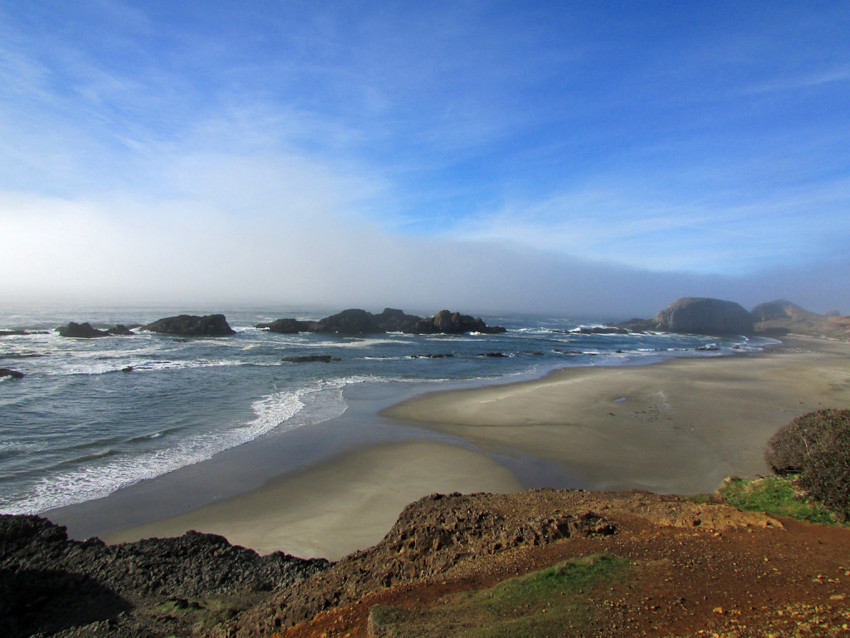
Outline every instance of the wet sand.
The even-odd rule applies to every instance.
[[[149,537],[178,536],[191,529],[223,535],[232,543],[249,547],[263,554],[278,550],[302,557],[323,557],[335,560],[358,549],[369,547],[382,539],[407,504],[433,492],[514,492],[523,489],[510,472],[484,455],[454,446],[429,441],[382,445],[338,456],[296,475],[274,479],[259,489],[159,521],[109,534],[103,539],[109,542],[129,541]]]

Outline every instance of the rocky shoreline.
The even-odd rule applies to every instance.
[[[373,592],[450,573],[468,564],[489,560],[522,547],[541,547],[566,539],[616,535],[623,515],[636,516],[658,525],[713,531],[743,526],[782,526],[763,514],[745,514],[724,505],[695,504],[679,498],[642,493],[594,493],[575,490],[534,490],[517,494],[431,495],[407,506],[382,542],[332,563],[323,559],[301,559],[278,552],[261,557],[251,550],[229,544],[222,536],[189,532],[179,537],[107,545],[97,539],[69,541],[65,529],[37,516],[0,515],[0,633],[10,638],[34,635],[72,636],[267,635],[313,618],[317,613],[353,602]]]

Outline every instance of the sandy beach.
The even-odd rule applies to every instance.
[[[380,541],[407,503],[433,492],[518,491],[524,485],[499,461],[518,455],[536,458],[558,467],[580,487],[599,490],[644,489],[656,492],[686,494],[713,491],[726,475],[752,476],[768,472],[762,456],[765,443],[774,432],[798,415],[824,407],[850,408],[850,344],[816,339],[794,339],[776,350],[756,355],[674,360],[647,366],[570,368],[558,370],[539,380],[465,390],[437,392],[410,399],[382,411],[378,417],[468,442],[468,448],[441,441],[412,441],[378,444],[339,454],[298,472],[273,479],[260,488],[151,523],[112,532],[104,537],[109,542],[178,535],[190,529],[225,535],[231,542],[265,552],[279,550],[306,557],[321,556],[333,559]]]
[[[515,492],[523,488],[509,471],[486,456],[458,447],[428,441],[382,445],[338,456],[295,476],[273,479],[262,488],[150,524],[126,529],[107,536],[107,542],[129,541],[147,537],[178,536],[191,529],[223,535],[232,543],[249,547],[263,554],[278,550],[301,557],[323,557],[333,560],[376,543],[389,531],[401,511],[407,504],[432,492]]]
[[[462,437],[483,450],[505,455],[518,451],[553,462],[592,490],[643,489],[660,493],[686,494],[713,491],[726,476],[752,476],[769,472],[762,455],[766,441],[777,430],[797,416],[821,408],[850,408],[850,344],[811,338],[793,338],[774,351],[756,355],[673,360],[649,366],[572,368],[559,370],[542,379],[529,382],[421,396],[389,408],[382,414]]]

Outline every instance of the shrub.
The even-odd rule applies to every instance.
[[[831,436],[810,453],[799,479],[799,485],[812,496],[822,502],[840,518],[845,521],[850,520],[850,422],[847,422],[844,428],[831,434]]]
[[[774,434],[768,442],[764,458],[778,475],[799,474],[799,486],[806,490],[810,496],[822,502],[844,520],[850,519],[850,410],[836,410],[832,409],[813,412],[794,419],[791,423]]]

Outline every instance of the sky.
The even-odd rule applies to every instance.
[[[454,1],[446,2],[223,0],[212,3],[90,0],[0,0],[0,300],[27,303],[218,305],[314,305],[435,312],[443,307],[468,313],[525,312],[621,317],[650,316],[680,296],[713,296],[749,307],[783,297],[818,312],[850,310],[850,8],[846,2],[605,0],[545,2]]]

